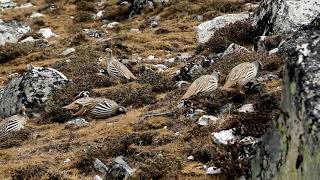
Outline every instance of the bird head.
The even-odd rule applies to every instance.
[[[217,76],[219,79],[221,75],[220,72],[221,71],[215,70],[214,70],[212,74],[213,75]]]
[[[263,63],[259,60],[255,61],[252,63],[257,67],[259,68],[257,69],[263,69]]]
[[[128,112],[127,108],[126,108],[122,106],[120,106],[118,110],[119,113],[122,114],[126,114]]]
[[[86,112],[86,108],[81,104],[75,101],[70,104],[61,108],[69,110],[72,116],[79,116],[85,113]]]
[[[106,48],[105,50],[108,55],[112,55],[112,50],[110,48]]]

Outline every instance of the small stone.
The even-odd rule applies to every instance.
[[[222,172],[221,169],[222,168],[213,167],[209,167],[206,172],[206,174],[212,175],[219,174]]]
[[[238,138],[234,135],[234,130],[232,129],[228,129],[230,130],[223,130],[219,132],[215,132],[211,134],[212,136],[212,140],[213,138],[214,143],[218,144],[222,144],[226,145],[230,144],[234,144],[235,142]]]
[[[166,127],[165,125],[163,129],[168,129],[167,125]]]
[[[96,175],[94,179],[95,180],[104,180],[98,175]]]
[[[97,19],[98,18],[100,18],[104,15],[104,11],[102,10],[100,11],[96,14]]]
[[[273,74],[267,74],[262,76],[261,76],[257,78],[257,81],[260,82],[269,81],[274,80],[278,80],[279,78],[277,75]]]
[[[64,159],[64,163],[66,163],[71,162],[71,161],[68,157],[65,161]]]
[[[139,29],[135,29],[133,28],[129,30],[129,32],[136,33],[140,33],[140,30]]]
[[[155,56],[151,55],[150,54],[147,58],[148,61],[154,61],[156,59]]]
[[[108,29],[112,29],[120,25],[120,23],[118,22],[113,22],[106,25],[108,26],[106,26]]]
[[[98,159],[95,159],[94,164],[95,169],[99,171],[101,173],[107,174],[105,173],[107,173],[109,169],[103,162]]]
[[[75,48],[68,48],[64,50],[61,54],[63,56],[65,56],[75,52]]]
[[[174,63],[175,62],[175,58],[168,58],[170,59],[165,59],[164,62],[170,64]]]
[[[260,139],[252,137],[253,136],[248,136],[243,138],[238,142],[243,145],[248,145],[255,144],[261,141],[260,140]]]
[[[192,156],[188,156],[187,159],[192,161],[193,159],[194,161],[194,156],[190,155]]]
[[[210,124],[208,123],[212,124],[216,124],[220,119],[214,116],[204,115],[200,117],[197,123],[202,126],[206,126]]]
[[[123,156],[118,156],[115,160],[115,161],[118,165],[126,170],[126,176],[130,176],[128,177],[132,176],[135,170],[131,168],[128,164],[123,158]]]
[[[48,39],[48,38],[57,36],[55,33],[54,34],[50,28],[42,28],[37,32],[42,34],[44,38]]]
[[[44,15],[44,14],[37,12],[33,12],[30,17],[30,18],[34,18],[43,17]]]
[[[26,38],[21,41],[20,42],[20,43],[33,42],[36,40],[32,37],[30,36]]]
[[[80,127],[85,126],[89,123],[83,118],[77,118],[72,120],[71,120],[67,122],[66,123],[65,127]]]
[[[176,57],[177,60],[182,61],[186,61],[188,60],[193,56],[188,53],[180,53],[182,54],[178,54]]]
[[[254,108],[253,104],[246,104],[242,106],[238,109],[238,112],[245,113],[249,113],[254,112]]]
[[[151,28],[155,28],[159,26],[159,22],[155,21],[152,21],[150,25]]]
[[[162,64],[157,64],[152,66],[154,67],[152,68],[156,68],[158,72],[162,72],[167,69],[168,69],[168,67]]]

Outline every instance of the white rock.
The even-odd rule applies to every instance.
[[[96,15],[97,18],[101,18],[103,16],[104,12],[102,9],[101,11],[99,11]]]
[[[140,30],[139,29],[135,29],[133,28],[129,30],[129,32],[136,33],[140,33]]]
[[[222,172],[221,169],[222,168],[210,167],[209,167],[206,172],[206,174],[212,175],[219,174]]]
[[[152,21],[150,25],[151,28],[155,28],[159,26],[159,22],[155,21]]]
[[[230,130],[223,130],[219,132],[215,132],[211,134],[212,136],[213,141],[217,144],[222,144],[226,145],[230,144],[234,144],[235,142],[235,141],[239,138],[234,135],[234,130],[232,129],[228,129]]]
[[[36,40],[32,37],[30,36],[26,38],[21,41],[20,42],[20,43],[33,42]]]
[[[156,68],[158,72],[162,72],[166,70],[167,68],[168,70],[168,67],[162,64],[155,64],[157,65],[152,65],[154,69],[155,68]]]
[[[148,61],[152,61],[156,60],[155,56],[151,55],[150,54],[147,58]]]
[[[259,82],[263,82],[272,80],[276,80],[279,79],[278,75],[272,74],[267,74],[262,76],[261,76],[257,78],[258,83]]]
[[[27,26],[23,24],[16,21],[13,21],[6,23],[2,21],[1,23],[0,21],[0,45],[4,45],[6,43],[17,43],[19,38],[20,38],[26,33],[31,31],[31,30],[30,26]]]
[[[186,81],[177,81],[175,85],[176,86],[179,88],[181,88],[181,87],[189,85],[190,83]]]
[[[55,33],[54,34],[50,28],[42,28],[37,32],[42,34],[44,38],[48,39],[48,38],[57,36]]]
[[[44,15],[44,14],[37,12],[33,12],[30,17],[31,18],[43,17]]]
[[[242,138],[239,142],[240,144],[247,145],[255,144],[259,142],[260,140],[260,139],[252,137],[253,136],[249,136]]]
[[[89,123],[83,118],[76,118],[74,119],[67,122],[66,121],[66,125],[64,126],[69,127],[74,126],[79,127],[87,125]]]
[[[94,164],[95,169],[102,173],[106,174],[108,172],[109,168],[102,162],[98,159],[95,159]]]
[[[295,32],[300,26],[308,24],[319,14],[320,10],[320,5],[319,0],[280,0],[282,1],[276,0],[264,0],[253,16],[253,25],[257,28],[261,29],[267,33],[271,33],[275,34]]]
[[[237,110],[238,112],[247,113],[254,112],[254,109],[253,104],[246,104],[242,106]]]
[[[98,175],[97,174],[94,178],[94,180],[104,180]]]
[[[130,167],[127,163],[128,162],[125,162],[122,156],[118,156],[115,160],[116,164],[117,162],[119,166],[123,167],[126,171],[126,176],[132,176],[135,170]]]
[[[176,59],[180,61],[186,61],[192,57],[192,55],[188,53],[179,53],[181,54],[177,54]]]
[[[118,22],[114,22],[107,24],[106,28],[107,26],[108,29],[112,29],[118,26],[119,26],[120,23]]]
[[[165,59],[164,62],[170,64],[175,62],[175,58],[168,58],[170,59]]]
[[[75,48],[68,48],[64,50],[61,54],[61,55],[65,56],[75,52]]]
[[[249,14],[247,13],[243,13],[239,14],[229,14],[217,17],[212,20],[202,23],[195,28],[196,33],[197,35],[197,39],[198,43],[204,43],[208,41],[211,37],[217,30],[222,28],[231,23],[235,23],[234,22],[243,20],[249,18]]]
[[[192,156],[188,156],[187,159],[190,160],[194,160],[194,156],[190,155]]]
[[[17,7],[17,9],[22,8],[26,8],[33,7],[32,3],[27,3],[23,4]]]
[[[231,44],[230,44],[226,50],[224,52],[222,56],[226,56],[231,54],[244,52],[248,52],[250,51],[246,48],[237,44],[233,43]]]
[[[268,56],[269,55],[275,54],[279,52],[279,48],[275,48],[271,50],[268,52]]]
[[[200,117],[197,123],[202,126],[206,126],[210,124],[216,124],[220,119],[214,116],[204,115]]]
[[[71,161],[68,157],[65,161],[64,159],[64,163],[66,163],[71,162]]]

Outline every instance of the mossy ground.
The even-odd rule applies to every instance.
[[[217,145],[213,143],[210,136],[212,132],[235,127],[237,132],[259,137],[269,125],[278,110],[277,102],[280,98],[281,80],[274,80],[263,83],[263,92],[250,92],[244,95],[240,94],[236,91],[227,93],[218,91],[212,96],[197,100],[202,103],[194,102],[194,107],[205,109],[209,114],[216,115],[219,108],[227,103],[235,103],[234,107],[226,118],[226,122],[218,126],[201,127],[185,118],[185,112],[176,111],[172,116],[151,117],[141,121],[140,116],[150,111],[155,112],[174,110],[185,90],[175,88],[171,75],[185,63],[175,63],[164,73],[155,73],[144,68],[142,61],[129,67],[140,80],[117,85],[110,77],[98,75],[100,68],[97,60],[105,48],[112,48],[117,57],[129,57],[135,53],[142,57],[154,55],[163,59],[170,53],[173,58],[177,53],[188,52],[194,55],[190,62],[199,62],[199,56],[206,55],[210,52],[222,52],[230,42],[236,42],[247,47],[252,47],[251,39],[254,35],[247,21],[228,26],[206,44],[198,48],[193,28],[202,22],[196,19],[194,15],[203,15],[206,20],[225,13],[241,12],[245,2],[230,0],[183,0],[179,1],[173,0],[165,7],[154,10],[144,10],[142,14],[130,20],[126,19],[129,13],[127,7],[117,7],[115,1],[108,1],[104,7],[99,7],[95,1],[46,1],[34,1],[34,7],[18,11],[13,9],[4,11],[3,20],[19,19],[31,25],[34,30],[47,26],[52,28],[59,36],[49,40],[49,47],[42,49],[21,45],[7,45],[0,53],[4,53],[9,58],[0,59],[0,86],[9,80],[7,75],[16,72],[23,72],[28,63],[38,66],[48,66],[59,70],[73,81],[65,89],[56,91],[50,100],[44,116],[40,121],[30,120],[27,125],[28,130],[21,136],[27,138],[0,147],[0,178],[24,179],[28,178],[41,179],[92,179],[96,173],[93,166],[93,160],[97,158],[109,165],[117,155],[126,156],[129,164],[137,170],[136,178],[173,178],[226,179],[243,174],[248,170],[248,160],[238,158],[242,149],[241,145],[229,146]],[[129,113],[104,120],[92,120],[87,126],[75,129],[65,128],[64,122],[70,119],[70,115],[60,108],[71,102],[73,97],[83,90],[89,90],[92,96],[101,96],[110,98],[128,107]],[[265,69],[259,73],[264,74],[272,72],[280,75],[283,58],[275,56],[268,56],[257,53],[248,53],[227,56],[216,60],[214,65],[203,70],[203,75],[217,69],[222,73],[221,85],[228,71],[238,63],[260,59],[265,65]],[[94,20],[91,15],[102,9],[106,12],[103,18],[111,21],[116,20],[121,22],[119,28],[103,30],[101,20]],[[107,33],[108,40],[98,43],[96,38],[89,37],[81,31],[92,28]],[[223,175],[211,177],[205,176],[205,172],[201,167],[205,164],[223,168]],[[244,103],[253,103],[257,112],[246,114],[240,114],[234,111]],[[153,29],[146,25],[147,18],[155,15],[161,16],[160,27]],[[35,9],[46,15],[41,19],[29,19],[28,17]],[[74,47],[77,52],[66,57],[59,54],[68,47]],[[132,28],[140,28],[141,33],[128,32]],[[194,161],[186,160],[189,155],[196,157]],[[274,104],[273,108],[264,104]],[[29,35],[37,37],[37,33]],[[54,3],[56,8],[50,8]],[[70,162],[63,163],[68,158]]]

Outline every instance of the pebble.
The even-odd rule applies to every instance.
[[[61,54],[63,56],[65,56],[75,52],[75,48],[68,48],[64,50]]]
[[[234,134],[234,133],[233,129],[228,129],[230,130],[223,130],[219,132],[215,132],[211,134],[212,136],[213,142],[217,144],[222,144],[226,145],[230,144],[234,144],[237,139],[237,138]]]
[[[47,39],[51,37],[57,36],[55,33],[54,34],[50,28],[42,28],[37,32],[40,33],[44,36],[43,37]]]
[[[200,117],[197,123],[202,126],[206,126],[212,123],[212,124],[216,124],[218,121],[220,119],[214,116],[204,115]]]
[[[236,111],[244,113],[249,113],[254,112],[254,108],[253,104],[246,104],[242,106]]]
[[[222,168],[213,167],[209,167],[206,172],[206,174],[212,175],[219,174],[222,172],[221,169]]]
[[[113,23],[109,23],[106,27],[109,29],[112,29],[118,26],[119,26],[120,23],[118,22],[111,22]]]
[[[43,17],[44,15],[44,14],[37,12],[33,12],[30,17],[30,18],[34,18]]]
[[[194,160],[194,156],[190,155],[192,156],[188,156],[187,159],[190,160]]]
[[[65,161],[64,159],[64,163],[66,163],[71,162],[71,161],[68,157]]]

